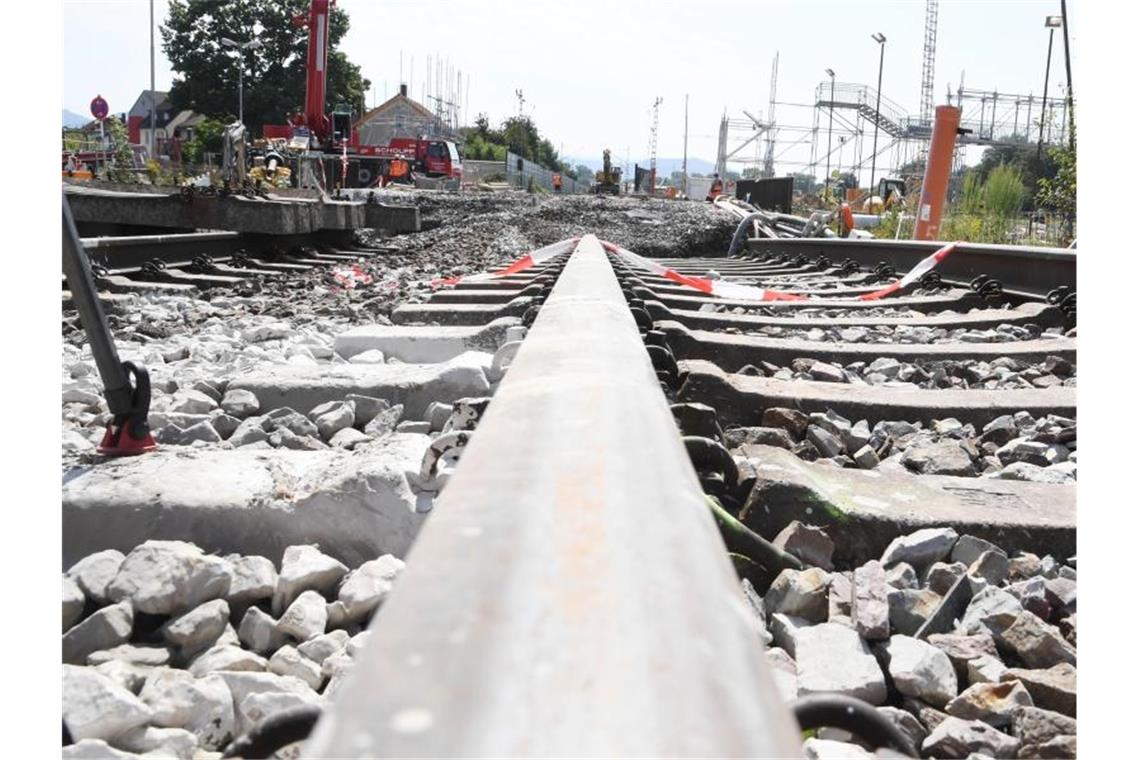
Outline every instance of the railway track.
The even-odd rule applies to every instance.
[[[85,601],[69,622],[65,601],[65,719],[74,737],[127,749],[176,740],[155,729],[186,731],[199,749],[215,750],[236,739],[244,757],[305,737],[304,757],[551,755],[774,756],[838,752],[835,741],[890,747],[908,756],[1064,756],[1075,749],[1075,286],[1065,275],[1020,277],[1015,288],[984,278],[926,278],[918,288],[881,301],[861,301],[931,251],[853,253],[846,241],[813,241],[811,252],[750,250],[732,257],[645,260],[591,235],[545,248],[489,276],[463,278],[391,313],[391,323],[344,329],[330,345],[303,344],[314,362],[236,370],[219,382],[176,388],[150,416],[174,445],[134,460],[80,460],[64,478],[64,554]],[[233,588],[161,597],[132,575],[145,565],[176,569],[216,562]],[[126,735],[68,716],[67,685],[114,692]],[[78,628],[115,607],[141,606],[148,614],[96,641]],[[725,283],[803,295],[797,302],[720,298],[692,285]],[[172,709],[176,690],[224,693],[215,713]],[[248,327],[246,345],[303,345],[292,336]],[[208,604],[219,632],[186,639]],[[252,557],[268,558],[260,584],[249,582]],[[798,729],[832,725],[803,743]],[[205,425],[218,434],[194,439],[186,431]]]

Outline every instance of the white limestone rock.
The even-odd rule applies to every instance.
[[[281,616],[277,626],[278,630],[302,642],[325,632],[327,621],[326,601],[317,591],[309,590],[301,593]]]
[[[269,654],[286,643],[286,635],[277,629],[277,621],[258,607],[250,607],[246,612],[239,626],[238,636],[241,642],[251,650],[260,654]]]
[[[260,405],[257,396],[250,391],[242,389],[236,389],[227,391],[221,402],[221,407],[227,414],[240,419],[244,419],[257,414],[260,410]]]
[[[270,672],[285,676],[294,676],[305,682],[312,690],[318,690],[324,681],[319,664],[302,655],[296,648],[289,644],[278,649],[269,660],[267,668]]]
[[[96,651],[87,657],[87,665],[96,666],[113,661],[119,661],[135,665],[150,667],[165,666],[170,662],[170,652],[166,647],[156,646],[135,645],[127,643],[105,650]]]
[[[344,604],[348,622],[360,622],[366,619],[384,600],[405,566],[403,561],[389,554],[365,563],[347,575],[338,593],[338,600]]]
[[[66,632],[76,624],[82,615],[86,602],[86,597],[76,582],[64,574],[62,580],[62,632]]]
[[[165,640],[172,645],[179,647],[185,652],[194,652],[216,641],[222,634],[228,624],[230,611],[228,603],[223,599],[216,599],[205,603],[178,617],[172,619],[163,626],[162,631]]]
[[[229,564],[220,558],[204,554],[196,545],[180,541],[158,541],[150,540],[140,545],[128,554],[114,579],[108,587],[108,594],[113,601],[129,600],[135,610],[152,614],[175,614],[191,609],[209,600],[226,597],[231,581],[231,570]]]
[[[323,707],[325,701],[314,692],[310,694],[301,694],[289,692],[261,692],[250,694],[243,699],[237,708],[240,728],[247,732],[268,717],[284,710],[300,706],[316,706]]]
[[[113,549],[109,549],[88,555],[74,564],[65,575],[74,581],[88,598],[97,605],[104,605],[111,601],[106,590],[118,572],[125,558],[122,552]]]
[[[162,756],[176,758],[176,760],[193,760],[198,744],[198,738],[192,733],[182,728],[162,728],[147,726],[133,729],[117,737],[113,742],[117,747],[135,753],[153,753],[151,757]]]
[[[62,760],[136,760],[142,756],[135,753],[123,751],[111,746],[105,741],[101,739],[88,739],[80,740],[73,744],[62,748]]]
[[[112,648],[124,643],[129,639],[133,626],[133,610],[129,603],[121,603],[102,608],[91,615],[82,622],[70,629],[63,635],[62,642],[63,662],[75,665],[84,665],[89,655],[98,651]]]
[[[314,546],[306,545],[289,546],[285,551],[273,601],[273,613],[279,615],[304,591],[313,590],[329,596],[348,571],[347,566],[335,559],[324,554]]]
[[[143,725],[152,719],[152,710],[136,696],[93,668],[70,665],[63,665],[63,718],[75,740],[90,739],[108,740],[134,727]]]
[[[199,746],[208,749],[222,748],[233,738],[235,725],[233,699],[226,681],[214,673],[197,679],[191,672],[160,667],[147,680],[140,695],[141,700],[153,710],[152,725],[167,728],[183,728],[196,736]]]
[[[297,651],[319,666],[329,657],[346,649],[351,642],[368,632],[363,632],[350,640],[349,634],[345,631],[337,629],[322,635],[317,636],[297,646]]]
[[[198,656],[189,666],[189,672],[198,677],[222,671],[264,671],[266,667],[266,660],[255,653],[243,649],[237,646],[224,645],[210,648]]]
[[[275,590],[278,578],[276,569],[272,561],[262,556],[248,555],[228,558],[232,569],[232,577],[227,599],[232,608],[256,603],[264,599],[271,599]]]

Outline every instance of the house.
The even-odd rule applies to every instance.
[[[443,121],[426,107],[407,96],[407,84],[401,84],[400,93],[362,115],[354,124],[361,144],[368,145],[387,145],[393,137],[417,138],[422,136],[454,141],[458,141],[458,135]]]
[[[168,93],[155,91],[154,95],[155,109],[155,150],[158,156],[169,156],[176,164],[181,162],[181,147],[184,142],[193,138],[196,129],[206,117],[191,110],[175,110]],[[128,113],[128,124],[130,143],[144,145],[149,147],[151,134],[151,90],[144,90]]]

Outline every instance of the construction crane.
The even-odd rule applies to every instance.
[[[659,107],[662,101],[662,97],[657,97],[654,102],[653,107],[653,112],[650,135],[650,144],[649,148],[650,156],[649,194],[653,195],[656,188],[656,160],[659,117]]]

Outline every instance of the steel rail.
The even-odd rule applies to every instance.
[[[407,570],[374,621],[369,646],[301,752],[303,757],[588,756],[802,757],[798,731],[770,678],[752,617],[618,281],[596,237],[587,234],[579,244],[547,299],[411,553]]]

